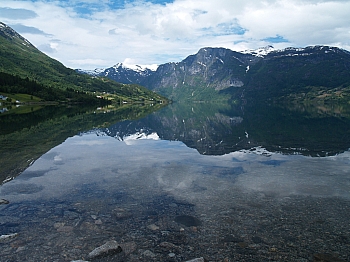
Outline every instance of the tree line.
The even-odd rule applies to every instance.
[[[32,95],[38,97],[44,101],[51,101],[80,103],[89,104],[107,104],[110,102],[107,100],[102,98],[98,98],[92,94],[87,93],[83,91],[75,90],[70,87],[63,89],[52,87],[45,86],[35,81],[28,78],[29,77],[24,78],[6,73],[0,71],[0,92],[11,94],[27,94]]]

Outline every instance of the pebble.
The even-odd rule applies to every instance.
[[[177,249],[180,248],[172,243],[166,242],[162,242],[158,245],[161,247],[169,249]]]
[[[128,218],[132,217],[132,213],[128,210],[127,210],[120,208],[116,208],[113,212],[115,216],[117,219],[118,220],[128,219]]]
[[[25,250],[26,248],[22,246],[23,247],[18,247],[16,251],[16,252],[20,252]]]
[[[153,251],[147,250],[143,252],[143,255],[149,257],[154,258],[156,255],[152,252]]]
[[[273,247],[272,247],[268,250],[271,252],[277,252],[278,251],[277,248]]]
[[[10,231],[0,232],[2,242],[1,261],[26,261],[29,256],[36,261],[64,261],[76,262],[99,261],[173,261],[199,262],[210,261],[295,261],[304,262],[311,261],[328,262],[347,261],[350,248],[350,240],[348,219],[350,212],[349,201],[316,199],[300,197],[280,203],[275,203],[269,198],[246,200],[237,204],[233,203],[231,209],[223,207],[221,213],[205,214],[195,213],[192,206],[178,205],[176,209],[168,209],[170,200],[159,199],[144,206],[125,205],[118,202],[118,208],[85,206],[73,206],[64,202],[25,204],[0,205],[1,213],[0,226]],[[110,250],[101,245],[112,240],[116,250]],[[321,201],[327,212],[317,213]],[[192,214],[193,218],[189,216],[177,218],[178,224],[174,219],[180,214]],[[91,250],[102,257],[87,257]],[[202,225],[192,225],[196,218],[201,220]],[[8,234],[20,231],[19,237],[15,234],[1,236],[1,233]],[[157,215],[150,216],[150,209]],[[165,208],[166,213],[160,212],[161,208]],[[117,219],[128,216],[132,219]],[[37,252],[37,246],[41,246],[41,251]],[[282,215],[289,220],[281,220]],[[63,212],[56,213],[57,208]],[[77,217],[72,222],[71,217]],[[322,223],[317,221],[327,221]]]
[[[128,243],[124,243],[120,244],[121,247],[126,256],[130,254],[136,250],[137,246],[135,242],[126,242]]]
[[[151,230],[156,231],[154,230],[159,230],[159,227],[157,225],[153,224],[149,225],[146,227],[149,228]]]
[[[122,249],[120,245],[114,240],[106,242],[104,245],[103,245],[94,249],[93,251],[88,254],[88,258],[91,259],[107,256],[115,254],[122,252]]]
[[[61,226],[63,227],[58,227],[57,230],[59,232],[72,232],[74,228],[71,226]]]
[[[101,219],[97,219],[97,221],[96,219],[94,223],[97,225],[101,225],[102,223]]]
[[[58,222],[54,224],[54,228],[58,229],[59,228],[64,226],[66,224],[63,222]]]
[[[314,261],[317,262],[317,261],[320,262],[345,262],[344,260],[340,259],[337,257],[330,254],[324,253],[320,253],[318,254],[314,254]]]
[[[198,258],[197,258],[190,260],[184,261],[187,262],[205,262],[204,258],[202,257]]]
[[[9,204],[9,201],[4,199],[0,199],[0,205],[3,204]]]
[[[13,234],[1,235],[0,238],[0,242],[3,241],[14,238],[18,236],[18,233],[11,233]]]

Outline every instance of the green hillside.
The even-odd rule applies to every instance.
[[[106,78],[88,76],[77,73],[73,69],[69,69],[59,62],[49,57],[40,51],[11,28],[0,22],[0,72],[6,73],[15,76],[32,81],[47,88],[65,90],[72,90],[84,93],[88,91],[92,94],[94,92],[101,93],[105,92],[113,94],[116,101],[149,101],[160,100],[165,101],[165,98],[149,90],[138,85],[129,85],[121,84]]]

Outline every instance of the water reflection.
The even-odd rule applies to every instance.
[[[20,114],[9,114],[0,116],[0,182],[9,180],[21,173],[27,167],[32,164],[35,160],[53,147],[61,143],[67,138],[75,135],[83,130],[88,130],[92,128],[101,128],[125,119],[136,119],[146,115],[158,109],[161,105],[150,106],[130,105],[126,105],[119,107],[98,109],[94,108],[81,106],[71,107],[61,106],[29,107]]]
[[[328,117],[314,118],[309,115],[285,110],[269,111],[265,108],[247,110],[219,104],[204,104],[186,105],[176,104],[138,120],[120,122],[81,132],[51,149],[37,160],[18,177],[0,187],[0,199],[7,200],[0,203],[0,235],[7,236],[0,244],[2,258],[9,261],[26,261],[29,256],[32,261],[73,261],[78,259],[104,261],[185,261],[202,257],[209,261],[314,261],[320,260],[337,261],[348,261],[350,252],[350,227],[348,220],[350,213],[350,152],[346,150],[348,143],[344,136],[349,130],[348,119]],[[92,257],[91,252],[106,243],[111,246],[111,240],[118,242],[118,252],[106,252],[100,257]],[[109,122],[103,113],[98,123]],[[80,123],[92,119],[84,116]],[[325,157],[304,156],[321,154]]]
[[[242,150],[218,156],[202,155],[178,141],[161,140],[154,135],[150,136],[129,135],[125,141],[91,132],[70,138],[60,145],[52,149],[14,180],[1,186],[0,198],[8,200],[10,204],[1,206],[1,213],[4,218],[0,224],[1,234],[20,233],[17,237],[1,246],[8,248],[1,253],[7,258],[23,260],[28,254],[37,260],[59,260],[65,257],[67,261],[83,258],[88,259],[90,251],[111,239],[116,240],[125,249],[131,245],[131,253],[110,255],[100,261],[127,261],[144,260],[167,261],[170,253],[174,253],[180,262],[199,257],[218,261],[226,258],[238,261],[249,259],[258,260],[281,258],[286,261],[319,255],[320,251],[335,251],[344,260],[349,252],[350,229],[347,220],[350,213],[349,151],[330,157],[314,158],[297,155],[284,155],[267,151],[261,147],[254,150]],[[45,249],[38,252],[39,245],[44,245]],[[341,237],[344,243],[337,241]]]
[[[214,155],[221,155],[243,149],[250,149],[261,146],[273,152],[279,152],[287,154],[299,154],[315,156],[321,156],[334,155],[346,151],[350,146],[350,118],[322,114],[318,115],[313,111],[292,111],[286,108],[267,106],[259,106],[242,108],[226,104],[213,104],[198,103],[190,104],[176,103],[138,121],[118,123],[100,131],[110,136],[122,138],[137,131],[148,135],[155,131],[161,139],[180,141],[184,142],[187,146],[197,149],[201,154]]]
[[[129,194],[140,194],[135,188],[139,188],[143,191],[161,191],[170,192],[180,198],[193,201],[193,187],[205,189],[206,193],[230,190],[234,187],[247,190],[259,191],[278,196],[286,196],[303,194],[314,196],[339,196],[347,198],[350,196],[348,178],[350,151],[338,155],[326,158],[312,158],[295,155],[291,156],[268,152],[261,148],[255,151],[243,150],[220,156],[209,156],[201,155],[196,151],[187,147],[181,142],[155,139],[151,136],[147,139],[129,138],[125,141],[121,141],[105,136],[96,136],[96,134],[85,134],[70,138],[61,145],[54,148],[44,155],[12,182],[2,186],[1,193],[12,197],[12,201],[23,198],[24,193],[26,200],[41,198],[63,198],[82,184],[94,185],[95,189],[100,190],[115,191],[117,185],[122,183],[130,189]]]

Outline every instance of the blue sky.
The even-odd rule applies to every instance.
[[[34,0],[30,1],[0,0],[0,20],[13,28],[43,52],[72,68],[92,69],[111,66],[120,62],[128,64],[150,65],[180,61],[189,55],[196,53],[201,47],[223,47],[239,51],[272,45],[276,48],[292,47],[304,47],[310,45],[331,45],[350,50],[350,0],[201,0],[51,0]]]

